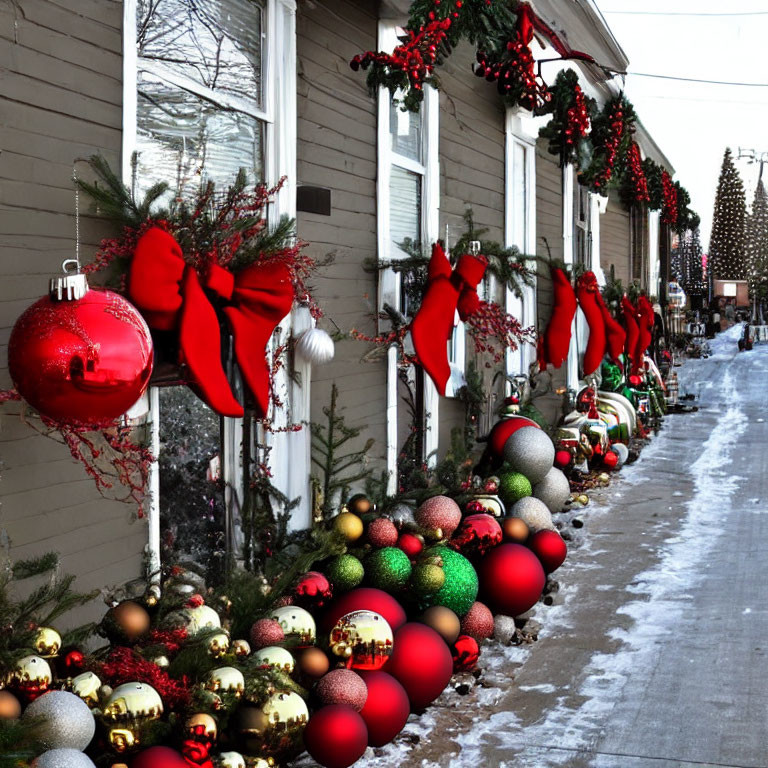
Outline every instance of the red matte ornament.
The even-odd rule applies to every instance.
[[[565,542],[557,531],[546,530],[542,530],[533,535],[528,544],[533,552],[540,560],[544,570],[547,574],[551,573],[561,566],[567,557],[567,547]]]
[[[570,345],[572,324],[577,308],[577,300],[569,277],[562,269],[551,267],[551,273],[553,288],[553,308],[552,313],[540,345],[540,362],[543,368],[550,364],[559,369],[567,358]]]
[[[492,429],[488,437],[488,445],[489,449],[494,456],[499,457],[503,456],[503,450],[506,443],[510,436],[519,429],[524,427],[531,426],[540,428],[538,424],[530,419],[520,416],[513,415],[496,423]]]
[[[589,376],[599,368],[606,351],[606,331],[604,319],[596,297],[600,294],[596,278],[593,272],[587,271],[578,280],[577,294],[580,307],[586,318],[589,329],[589,336],[583,362],[583,372],[585,376]]]
[[[546,581],[544,570],[538,558],[527,548],[519,544],[507,543],[495,548],[479,563],[478,572],[480,583],[480,591],[484,601],[497,613],[516,616],[528,610],[538,601]]]
[[[618,455],[612,451],[608,451],[603,458],[603,464],[606,468],[611,469],[617,468],[618,460]]]
[[[408,555],[409,559],[414,559],[423,551],[424,545],[420,539],[416,535],[409,533],[402,533],[398,539],[397,546]]]
[[[564,469],[570,465],[572,459],[571,454],[568,450],[558,450],[555,455],[554,466],[560,469]]]
[[[480,654],[479,646],[476,640],[470,636],[465,634],[459,636],[451,648],[452,658],[454,671],[459,672],[469,672],[473,670],[477,664]]]
[[[311,757],[326,768],[348,768],[362,756],[368,745],[368,732],[363,717],[350,706],[335,704],[320,708],[310,717],[303,734],[305,746]]]
[[[438,242],[433,246],[432,255],[429,263],[427,284],[421,305],[411,324],[411,334],[417,359],[419,363],[434,382],[440,394],[444,396],[446,385],[450,376],[450,367],[447,356],[447,343],[453,331],[455,315],[457,308],[462,319],[466,319],[479,309],[480,302],[476,289],[485,272],[487,261],[483,256],[477,257],[467,254],[461,257],[454,270]]]
[[[392,741],[405,726],[410,712],[410,703],[405,688],[393,677],[384,671],[359,671],[369,691],[365,705],[360,713],[367,726],[369,746],[380,747]]]
[[[78,300],[55,300],[47,296],[37,301],[20,316],[13,328],[8,345],[8,364],[10,375],[19,394],[44,417],[58,423],[80,426],[102,426],[125,414],[139,399],[148,386],[153,364],[152,342],[148,327],[135,307],[121,296],[111,291],[90,289]]]
[[[406,622],[406,615],[404,610],[394,597],[381,590],[362,586],[336,598],[329,606],[320,623],[325,632],[329,632],[340,618],[349,613],[360,610],[372,611],[382,616],[394,632]]]
[[[144,750],[135,756],[131,762],[131,768],[189,768],[189,764],[178,751],[165,746],[155,746]]]
[[[449,542],[449,546],[468,557],[472,557],[485,555],[488,551],[502,542],[503,536],[501,528],[496,519],[490,515],[483,513],[466,516]]]
[[[395,632],[392,655],[385,667],[385,671],[397,679],[403,686],[414,709],[421,709],[427,706],[438,697],[449,683],[453,669],[453,662],[450,650],[441,636],[433,629],[423,624],[409,623],[402,626]]]

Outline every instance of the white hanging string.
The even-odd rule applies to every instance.
[[[80,222],[79,199],[79,187],[76,169],[73,165],[73,173],[72,177],[75,189],[75,260],[77,264],[77,271],[79,272],[81,267],[80,262]]]

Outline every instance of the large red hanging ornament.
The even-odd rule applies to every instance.
[[[519,544],[510,543],[494,548],[479,564],[478,571],[483,599],[495,612],[512,616],[516,616],[528,610],[538,601],[546,581],[544,570],[538,558],[527,548]]]
[[[363,717],[350,706],[334,704],[321,708],[312,715],[303,733],[305,746],[312,758],[326,768],[348,768],[362,756],[368,746],[368,733]]]
[[[394,632],[406,622],[406,615],[404,610],[394,597],[379,589],[363,587],[353,590],[336,598],[329,606],[321,621],[321,626],[326,632],[330,631],[341,617],[352,612],[364,610],[382,615]]]
[[[420,709],[427,706],[438,697],[449,683],[453,669],[453,662],[450,650],[441,636],[433,629],[423,624],[407,623],[395,632],[393,651],[385,670],[399,681],[405,689],[413,708]]]
[[[391,675],[382,671],[359,671],[367,687],[368,696],[364,706],[360,713],[368,728],[368,745],[379,747],[391,742],[405,726],[410,712],[410,703],[405,688]]]
[[[538,557],[544,569],[547,574],[551,573],[561,566],[565,560],[567,555],[567,545],[560,535],[557,531],[547,530],[543,530],[534,534],[531,538],[529,545],[534,554]]]
[[[121,296],[111,291],[89,289],[85,274],[65,272],[65,276],[51,279],[49,295],[37,301],[20,316],[12,331],[8,346],[8,364],[11,377],[20,395],[44,417],[58,423],[80,426],[102,426],[125,414],[137,401],[147,388],[152,370],[153,358],[152,342],[148,327],[135,307]]]
[[[131,762],[131,768],[189,768],[189,763],[185,760],[181,754],[174,749],[163,746],[153,746],[137,754]]]
[[[465,517],[449,543],[449,546],[470,558],[485,555],[488,551],[502,542],[503,535],[501,527],[495,518],[488,514],[480,513]]]

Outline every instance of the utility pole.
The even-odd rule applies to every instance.
[[[738,147],[738,159],[746,159],[748,164],[759,163],[758,184],[762,181],[762,177],[765,163],[768,161],[768,151],[760,151],[753,148],[746,148]],[[758,320],[757,291],[753,289],[753,296],[752,319],[754,323]]]

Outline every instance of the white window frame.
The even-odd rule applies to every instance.
[[[537,130],[529,113],[511,107],[506,113],[505,129],[505,247],[515,246],[525,254],[532,256],[536,253],[536,139]],[[517,318],[523,327],[536,326],[536,277],[532,286],[522,286],[522,298],[517,296],[510,288],[505,288],[505,310]],[[505,368],[507,376],[527,373],[535,358],[535,349],[530,345],[522,343],[517,350],[506,350]],[[516,222],[516,207],[515,177],[520,171],[515,162],[515,147],[522,147],[525,151],[525,166],[522,170],[526,174],[524,222]],[[527,261],[525,265],[535,270],[535,261]],[[511,390],[511,382],[507,381],[506,390],[508,395]],[[522,227],[524,234],[519,234]]]
[[[430,247],[439,237],[440,178],[439,173],[439,93],[429,85],[424,87],[424,99],[419,113],[422,117],[422,163],[393,152],[391,148],[390,125],[391,94],[387,88],[380,88],[378,96],[377,163],[377,239],[379,260],[390,261],[406,257],[391,241],[390,212],[390,195],[391,169],[393,165],[423,176],[421,236],[423,246]],[[396,350],[390,349],[387,359],[387,405],[386,446],[388,479],[387,492],[392,495],[397,491],[398,421],[398,397],[397,393],[398,367]],[[439,396],[432,380],[425,376],[424,393],[424,407],[427,414],[424,446],[426,460],[435,463],[439,437]],[[379,311],[386,303],[399,308],[401,301],[400,277],[390,267],[379,271],[378,302]],[[398,31],[405,20],[380,20],[378,34],[379,50],[392,50],[398,43]]]
[[[649,209],[647,213],[648,217],[648,232],[649,244],[648,263],[649,267],[648,286],[648,295],[653,296],[660,297],[660,266],[659,247],[660,225],[660,212]]]
[[[246,100],[211,92],[204,86],[176,73],[170,72],[153,62],[139,61],[136,34],[138,0],[123,0],[123,112],[121,169],[124,183],[131,184],[131,159],[137,145],[137,89],[139,68],[198,95],[249,115],[265,122],[264,169],[265,181],[270,187],[283,177],[287,179],[268,213],[275,222],[283,215],[296,216],[297,132],[296,79],[296,0],[264,0],[265,20],[263,32],[266,43],[266,54],[263,59],[263,103],[261,108]],[[267,436],[273,448],[271,459],[275,485],[292,498],[301,496],[300,506],[293,511],[289,526],[293,531],[311,526],[310,471],[310,431],[306,428],[294,433],[283,433]],[[227,508],[242,501],[242,470],[241,461],[242,419],[224,418],[221,474],[227,489]],[[290,412],[282,411],[276,414],[276,427],[289,422],[307,424],[310,418],[309,402],[310,366],[305,365],[302,374],[303,387],[291,382],[286,371],[282,371],[275,383]],[[155,461],[150,468],[149,486],[147,551],[152,572],[160,566],[160,525],[159,464]],[[150,387],[151,444],[154,456],[158,455],[160,445],[159,424],[159,389]],[[307,324],[301,310],[294,310],[281,325],[283,340],[289,334],[296,319],[302,328]]]

